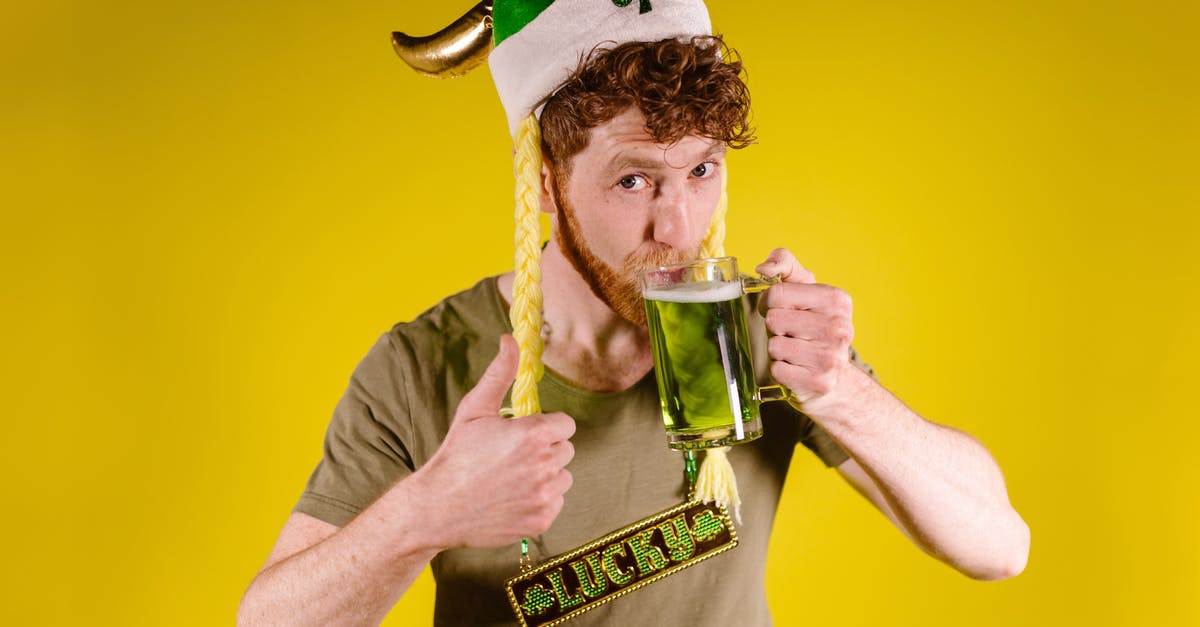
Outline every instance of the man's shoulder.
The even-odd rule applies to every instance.
[[[506,312],[496,284],[497,276],[482,278],[471,287],[446,297],[411,320],[397,323],[384,335],[396,350],[410,355],[413,361],[429,366],[439,366],[448,361],[458,361],[475,360],[473,354],[481,345],[494,354],[499,336],[509,332]]]

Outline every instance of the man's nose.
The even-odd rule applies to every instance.
[[[690,197],[685,191],[667,186],[661,187],[655,202],[653,214],[653,240],[677,250],[685,250],[697,244],[694,204],[697,200]]]

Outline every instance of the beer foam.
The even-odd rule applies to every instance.
[[[742,296],[742,287],[740,282],[727,282],[709,281],[706,282],[683,283],[666,288],[657,288],[643,291],[642,296],[648,300],[682,303],[703,303],[729,301]]]

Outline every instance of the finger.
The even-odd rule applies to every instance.
[[[779,276],[785,283],[815,283],[815,275],[801,265],[791,252],[784,248],[776,248],[770,253],[765,261],[756,267],[756,271],[763,276]]]
[[[800,367],[815,373],[835,368],[840,350],[817,345],[810,341],[782,336],[773,336],[768,341],[768,353],[773,362],[785,362],[791,365]]]
[[[483,416],[494,416],[498,414],[504,398],[516,375],[518,364],[518,349],[511,335],[501,335],[498,353],[475,386],[462,398],[455,416],[455,420],[476,418]]]
[[[573,475],[567,469],[561,469],[548,483],[548,489],[554,493],[561,495],[565,494],[569,490],[573,484]]]
[[[550,461],[558,468],[564,468],[573,459],[574,453],[574,448],[571,442],[567,440],[563,440],[552,444],[550,448]]]
[[[769,371],[772,379],[786,386],[794,392],[799,388],[802,383],[810,379],[814,374],[811,368],[795,365],[783,360],[772,360],[769,367]]]
[[[830,371],[817,372],[805,367],[793,365],[783,361],[773,361],[770,366],[770,373],[773,379],[788,387],[796,399],[803,403],[815,396],[827,393],[832,389],[835,378]]]
[[[831,316],[822,312],[782,308],[772,308],[767,311],[765,318],[766,329],[773,335],[785,336],[822,343],[824,345],[849,345],[853,338],[854,330],[850,319],[842,316]]]
[[[848,293],[838,287],[822,284],[802,284],[785,283],[773,286],[768,290],[764,298],[764,308],[768,311],[773,308],[808,310],[823,313],[830,316],[852,318],[853,303]]]
[[[547,414],[537,414],[525,417],[519,423],[535,432],[537,437],[542,444],[549,445],[567,440],[575,434],[576,427],[574,419],[564,413],[556,412]]]

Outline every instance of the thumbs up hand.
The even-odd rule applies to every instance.
[[[446,437],[432,458],[412,479],[419,478],[430,506],[431,524],[436,524],[445,548],[502,546],[546,531],[562,509],[564,493],[572,486],[572,475],[564,468],[575,453],[569,439],[575,432],[574,419],[560,412],[509,419],[498,416],[502,402],[517,373],[518,347],[510,335],[501,336],[500,351],[472,390],[461,400]]]

